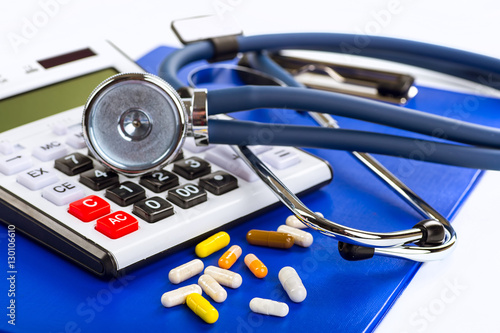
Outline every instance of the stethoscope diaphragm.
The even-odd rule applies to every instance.
[[[109,78],[100,84],[91,94],[84,109],[83,118],[83,133],[91,154],[108,167],[126,175],[139,175],[158,168],[172,161],[178,154],[188,130],[188,114],[183,102],[175,90],[163,80],[155,75],[143,73],[122,73]]]

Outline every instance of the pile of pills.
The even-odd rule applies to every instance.
[[[212,300],[217,303],[223,303],[227,298],[227,292],[223,287],[235,289],[242,285],[243,280],[240,274],[229,270],[242,255],[242,247],[233,244],[218,260],[218,267],[212,266],[204,267],[204,262],[197,258],[170,270],[168,277],[172,284],[179,284],[197,275],[202,274],[198,279],[198,283],[189,285],[164,293],[161,298],[162,305],[167,308],[180,305],[185,303],[191,310],[207,323],[212,324],[218,320],[219,314],[216,308],[202,295],[203,291]],[[298,228],[307,228],[304,224],[294,216],[286,218],[286,225],[280,225],[277,231],[251,230],[246,235],[247,242],[253,245],[284,249],[289,249],[293,246],[310,247],[313,242],[313,236],[309,233]],[[278,279],[291,301],[298,303],[304,301],[307,295],[307,291],[294,268],[287,266],[279,270]],[[287,303],[255,297],[251,300],[249,306],[251,310],[256,313],[280,317],[285,317],[289,311]],[[195,254],[200,258],[205,258],[229,245],[231,237],[225,232],[219,232],[196,245]],[[268,275],[268,270],[264,263],[253,253],[248,253],[244,258],[244,263],[254,276],[261,279]]]

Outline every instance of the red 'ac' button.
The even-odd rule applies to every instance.
[[[88,222],[110,213],[110,204],[103,199],[99,197],[94,195],[90,195],[82,199],[70,203],[69,207],[68,212],[78,218],[84,222]]]
[[[113,239],[117,239],[137,230],[138,230],[138,222],[136,218],[129,214],[122,211],[118,211],[105,216],[98,219],[95,228],[96,230]]]

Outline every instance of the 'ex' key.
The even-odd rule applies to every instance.
[[[42,188],[58,181],[59,179],[55,170],[49,168],[37,167],[37,168],[18,174],[17,179],[16,177],[17,182],[31,190],[38,190]]]

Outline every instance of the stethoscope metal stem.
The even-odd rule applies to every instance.
[[[421,229],[415,228],[401,231],[385,233],[378,233],[365,231],[347,227],[328,220],[317,215],[305,206],[273,173],[258,157],[254,155],[248,147],[244,146],[232,146],[238,155],[255,171],[262,181],[268,185],[278,198],[304,223],[311,228],[329,236],[336,238],[340,241],[357,244],[365,246],[379,247],[390,247],[412,242],[417,241],[422,237]]]
[[[381,255],[405,258],[418,261],[439,260],[445,257],[448,253],[455,246],[457,238],[454,230],[447,219],[421,198],[386,168],[376,159],[371,154],[353,151],[352,154],[368,169],[424,217],[439,221],[445,228],[447,232],[447,237],[445,243],[439,246],[426,248],[422,247],[417,248],[415,247],[385,248],[376,248],[375,253]],[[339,128],[338,124],[334,118],[327,114],[312,112],[307,112],[311,117],[323,127]]]

